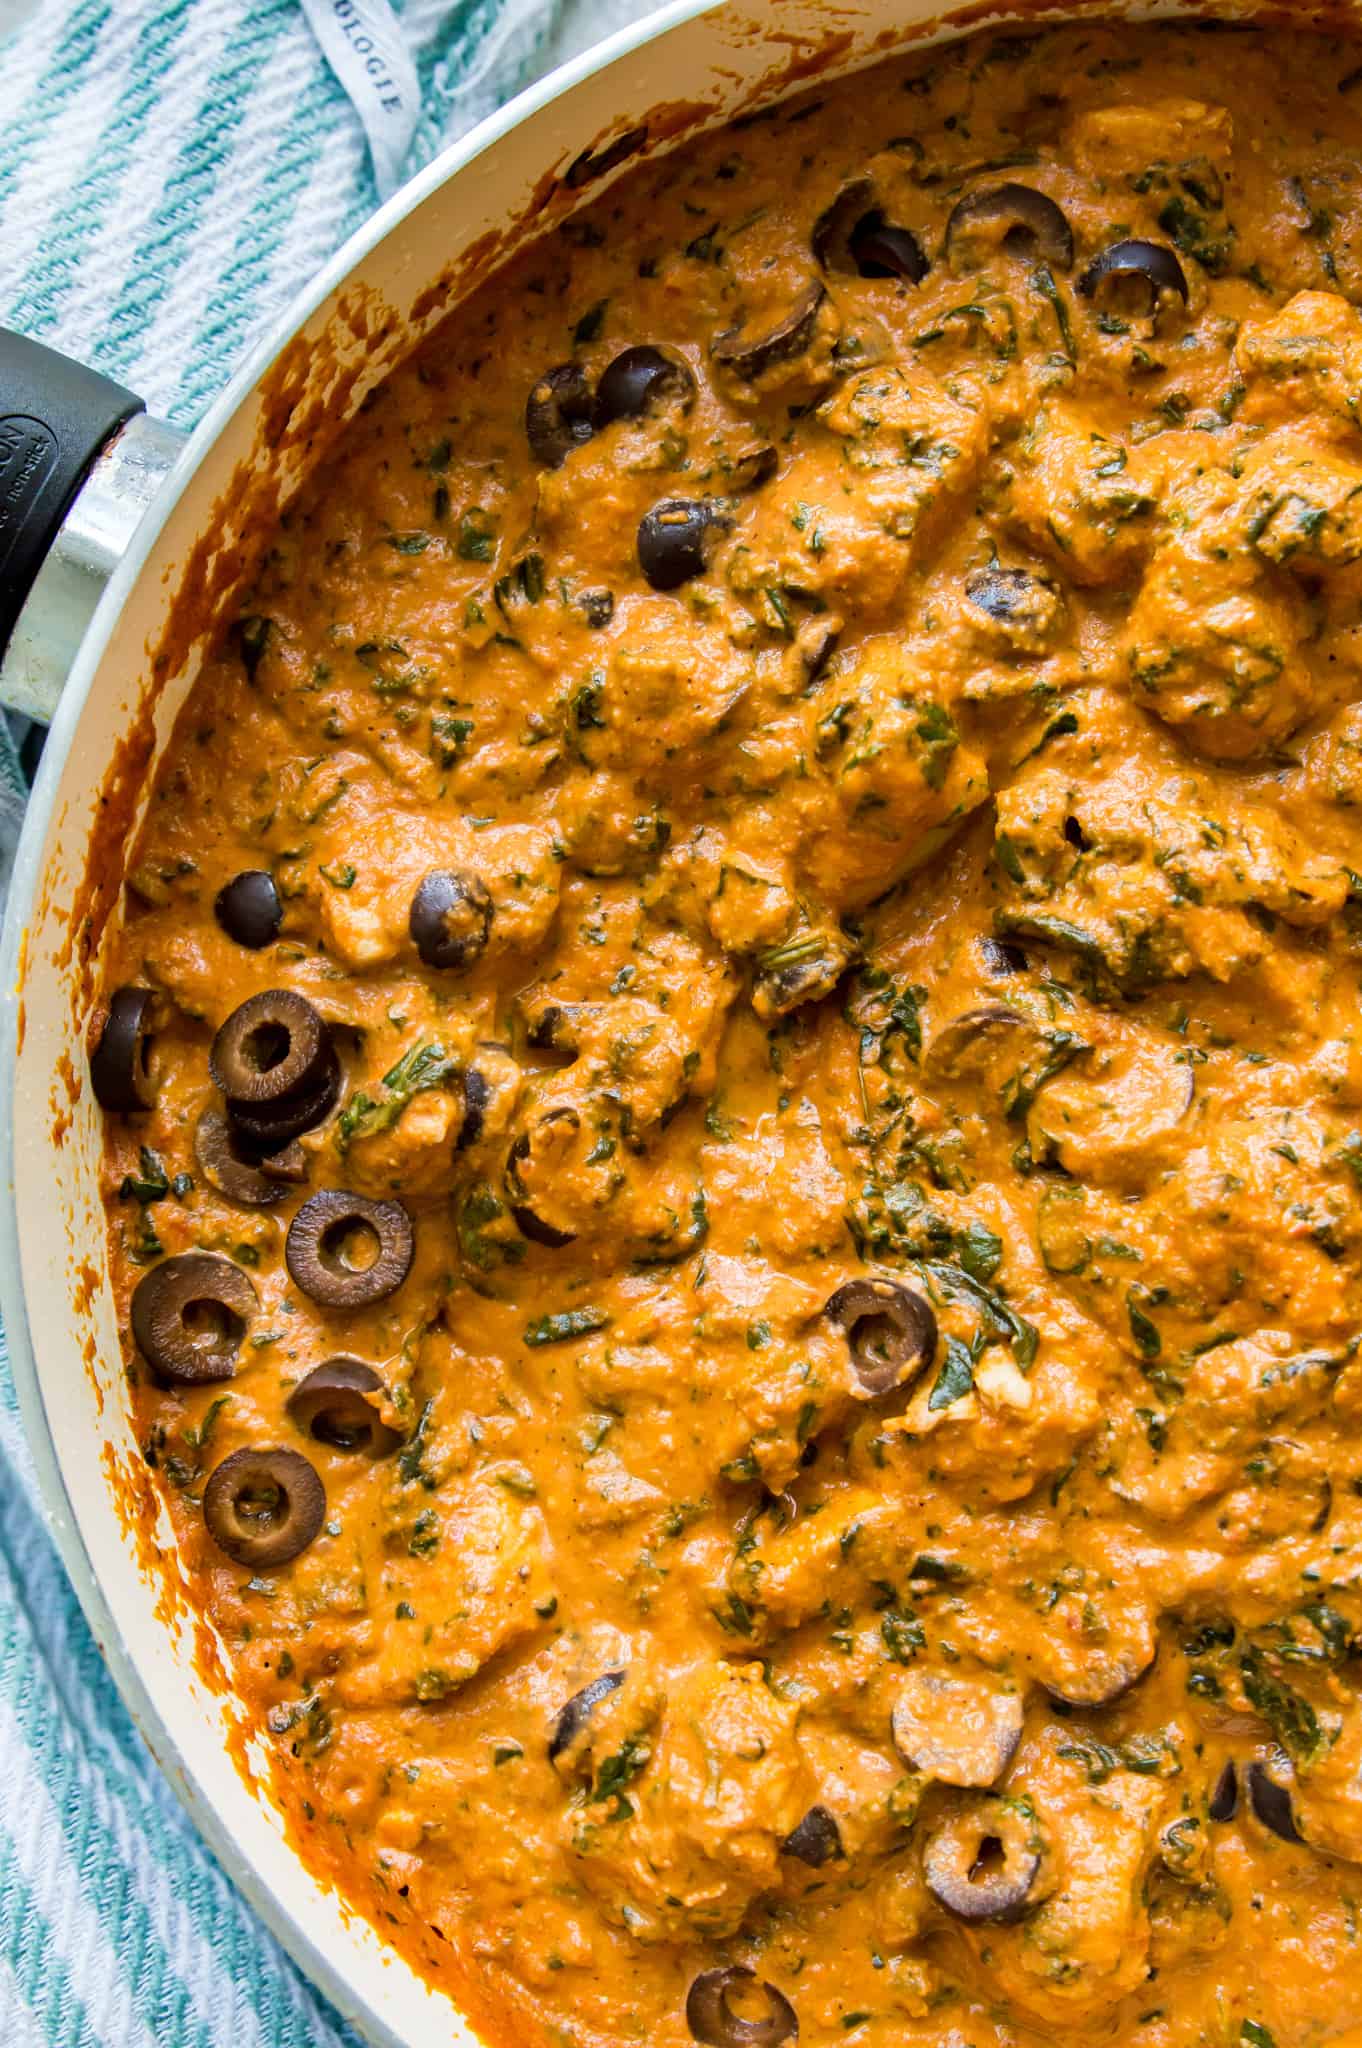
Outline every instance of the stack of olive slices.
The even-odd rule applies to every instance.
[[[266,1208],[307,1176],[300,1136],[332,1113],[342,1084],[341,1061],[331,1033],[314,1006],[297,992],[275,988],[250,997],[229,1016],[213,1040],[208,1067],[223,1104],[203,1111],[194,1136],[197,1163],[208,1182],[236,1204]],[[168,1258],[145,1273],[132,1294],[131,1317],[134,1340],[158,1379],[169,1385],[198,1386],[229,1378],[259,1297],[244,1268],[220,1254],[193,1250]],[[326,1188],[303,1201],[286,1234],[285,1257],[290,1277],[304,1295],[329,1311],[359,1309],[390,1296],[405,1280],[414,1254],[414,1229],[404,1204]],[[306,1456],[283,1447],[239,1450],[218,1464],[202,1497],[205,1527],[227,1556],[251,1568],[269,1568],[296,1558],[321,1532],[326,1506],[323,1484]],[[370,1364],[336,1355],[311,1370],[289,1396],[288,1414],[301,1431],[324,1444],[382,1455],[402,1440],[382,1417],[383,1384]],[[150,988],[130,985],[116,990],[90,1063],[93,1091],[104,1110],[133,1114],[153,1107],[149,1046],[160,1021],[160,1000]],[[251,950],[273,943],[283,917],[270,874],[252,869],[235,877],[216,899],[216,916],[228,935]]]

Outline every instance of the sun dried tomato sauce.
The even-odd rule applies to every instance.
[[[1303,35],[1090,25],[920,52],[647,164],[493,280],[370,400],[291,514],[179,722],[136,850],[105,984],[146,990],[123,1073],[155,1106],[109,1119],[107,1192],[118,1303],[186,1253],[229,1260],[236,1307],[157,1281],[157,1346],[219,1376],[186,1384],[127,1344],[139,1427],[201,1601],[312,1822],[305,1852],[409,1954],[433,1928],[525,2043],[731,2042],[982,2047],[1044,2042],[1316,2048],[1361,2023],[1362,1718],[1354,1663],[1362,1621],[1362,1042],[1362,206],[1357,51]],[[283,989],[321,1024],[288,1100],[255,1108],[213,1082],[209,1049],[241,1004]],[[399,1207],[396,1238],[309,1210],[328,1300],[380,1252],[398,1278],[367,1306],[313,1299],[284,1260],[292,1220],[325,1190]],[[368,1367],[341,1429],[287,1405],[304,1377],[339,1354]],[[241,945],[213,908],[236,875],[253,882],[265,943]],[[239,1452],[270,1454],[210,1510],[212,1475]],[[250,1561],[293,1515],[311,1540],[268,1568]],[[265,1095],[290,1026],[253,1051]]]

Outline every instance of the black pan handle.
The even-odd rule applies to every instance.
[[[142,401],[116,383],[24,336],[0,329],[0,657],[4,653],[31,588],[58,534],[67,511],[101,450],[130,417],[143,410]]]

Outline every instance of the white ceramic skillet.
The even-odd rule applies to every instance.
[[[0,1215],[0,1295],[18,1392],[53,1532],[95,1635],[139,1727],[226,1869],[341,2012],[384,2048],[474,2046],[479,2034],[448,1998],[428,1987],[298,1861],[268,1797],[264,1754],[244,1743],[231,1699],[205,1677],[204,1644],[179,1589],[168,1521],[158,1518],[134,1438],[110,1293],[99,1188],[100,1118],[83,1079],[93,966],[118,897],[123,851],[197,664],[203,633],[230,603],[247,565],[241,537],[260,532],[368,389],[517,241],[597,193],[630,149],[655,150],[813,78],[845,75],[913,37],[942,38],[1019,12],[980,0],[966,20],[940,21],[931,0],[677,0],[530,91],[433,164],[342,250],[240,372],[188,444],[133,409],[137,401],[12,337],[0,337],[0,639],[3,694],[52,722],[17,861],[3,946],[0,1138],[8,1188]],[[1166,0],[1138,14],[1209,11]]]

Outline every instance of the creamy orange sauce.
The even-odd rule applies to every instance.
[[[801,2043],[1321,2048],[1362,2024],[1359,1943],[1362,1133],[1362,318],[1357,51],[1298,35],[1082,27],[921,53],[647,166],[500,275],[375,395],[277,534],[255,590],[184,712],[129,870],[105,986],[150,989],[152,1108],[108,1119],[112,1259],[143,1443],[240,1694],[280,1747],[313,1860],[405,1951],[473,1988],[506,2040],[598,2048],[742,2036],[687,1989],[710,1970],[751,1965],[732,2014]],[[200,1120],[226,1114],[209,1051],[242,1003],[282,989],[311,1004],[338,1079],[265,1207],[232,1201],[204,1170]],[[380,1301],[328,1309],[289,1272],[285,1236],[304,1202],[333,1189],[402,1208],[412,1264]],[[222,1376],[188,1386],[151,1369],[130,1334],[134,1289],[193,1251],[231,1261],[239,1313],[191,1306],[176,1343]],[[204,1526],[224,1460],[259,1450],[306,1458],[320,1485],[310,1542],[267,1569],[240,1560],[284,1507],[266,1484],[235,1498],[240,1557]],[[320,1440],[287,1404],[305,1375],[340,1353],[370,1367],[369,1450]],[[269,871],[283,922],[252,951],[213,912],[219,890],[248,870]],[[645,411],[620,416],[606,368],[641,343],[666,359]],[[362,1229],[327,1252],[344,1287],[376,1247]]]

